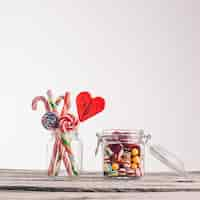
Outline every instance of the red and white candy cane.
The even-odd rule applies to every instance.
[[[60,141],[59,150],[61,158],[62,159],[67,172],[69,176],[72,176],[73,174],[72,167],[71,163],[69,159],[69,155],[66,151],[66,150],[62,144]]]
[[[61,153],[59,149],[58,149],[55,162],[54,169],[54,175],[57,176],[59,172],[62,160],[62,151]],[[61,141],[59,139],[58,146],[58,148],[61,144]]]
[[[70,93],[68,92],[66,92],[64,98],[64,104],[60,115],[61,117],[65,116],[68,112],[70,108],[71,104],[70,99]]]
[[[63,156],[63,162],[67,172],[69,176],[72,176],[73,174],[71,161],[70,161],[69,156],[66,151]]]
[[[48,170],[48,174],[49,176],[53,176],[57,174],[58,169],[59,171],[59,166],[62,159],[65,166],[66,170],[68,174],[68,175],[73,176],[72,165],[70,161],[69,156],[73,156],[72,152],[71,151],[68,147],[63,145],[61,141],[60,135],[60,131],[58,130],[54,132],[55,136],[55,144],[54,142],[52,157],[49,166]],[[59,161],[58,163],[58,159],[60,159]]]
[[[56,162],[56,155],[58,154],[59,146],[58,147],[59,143],[59,140],[56,139],[55,144],[54,142],[52,157],[49,165],[48,172],[49,177],[50,176],[54,175],[54,170]]]
[[[69,113],[64,116],[60,118],[59,125],[60,129],[62,132],[66,132],[71,131],[76,129],[79,123],[79,120],[73,115]]]
[[[50,111],[50,107],[48,102],[46,98],[43,96],[39,96],[35,97],[32,101],[32,108],[33,110],[37,110],[38,101],[39,102],[43,102],[45,109],[46,112],[49,112]]]
[[[55,103],[58,107],[63,100],[64,100],[64,96],[60,95],[62,96],[57,97],[55,101]]]

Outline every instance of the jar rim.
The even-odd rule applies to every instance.
[[[99,134],[98,135],[102,138],[108,137],[121,136],[128,136],[133,137],[140,138],[144,136],[144,130],[142,129],[105,129]]]

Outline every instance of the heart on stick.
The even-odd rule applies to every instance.
[[[105,106],[105,101],[102,97],[98,97],[92,98],[89,92],[82,92],[77,96],[76,100],[77,112],[78,112],[79,120],[82,122],[94,116],[104,110]]]

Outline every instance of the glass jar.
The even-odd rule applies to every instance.
[[[62,133],[58,130],[57,130],[52,133],[52,134],[47,145],[47,155],[48,175],[51,176],[59,176],[57,175],[64,176],[64,175],[71,176],[79,176],[82,170],[83,144],[81,140],[77,131]]]
[[[140,177],[144,175],[144,171],[145,149],[145,144],[149,137],[144,135],[143,130],[114,130],[105,130],[100,134],[96,135],[98,136],[99,145],[101,142],[103,153],[103,171],[105,176],[112,177]]]
[[[103,154],[103,170],[104,176],[109,177],[125,177],[125,178],[129,177],[133,178],[140,177],[144,176],[145,172],[145,147],[147,146],[150,153],[154,157],[175,172],[178,176],[188,177],[188,175],[184,168],[184,164],[175,154],[170,152],[166,149],[160,145],[156,145],[150,144],[148,142],[152,135],[145,135],[143,130],[126,130],[113,129],[109,130],[105,130],[100,133],[97,133],[98,141],[96,151],[96,155],[101,143]]]

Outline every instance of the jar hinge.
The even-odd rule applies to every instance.
[[[100,134],[98,133],[96,133],[96,135],[98,139],[97,140],[97,144],[95,152],[95,157],[98,153],[100,144],[101,144],[102,140],[102,138]]]

